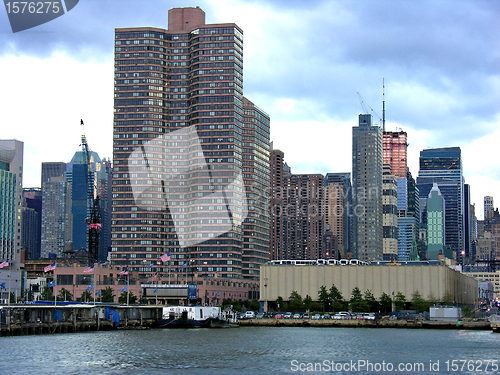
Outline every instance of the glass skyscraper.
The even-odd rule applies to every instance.
[[[419,190],[421,211],[422,219],[425,220],[425,216],[426,202],[433,185],[437,185],[445,201],[445,245],[450,249],[456,253],[456,260],[463,263],[462,253],[465,249],[464,210],[464,183],[461,151],[459,147],[449,147],[445,148],[427,149],[420,152],[420,165],[419,174],[417,178],[417,186]]]

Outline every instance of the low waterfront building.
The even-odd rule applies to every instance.
[[[457,304],[476,305],[478,296],[478,283],[475,279],[443,265],[342,265],[269,265],[261,266],[260,301],[264,303],[264,309],[268,310],[270,304],[272,308],[279,296],[286,300],[295,291],[303,297],[309,295],[313,301],[317,301],[319,288],[324,285],[328,290],[334,284],[346,299],[350,298],[352,290],[356,287],[363,293],[367,290],[371,291],[376,299],[380,299],[383,292],[392,297],[401,291],[409,302],[416,291],[425,299],[432,297],[440,299],[447,295],[451,295]]]
[[[500,269],[495,272],[480,271],[464,272],[465,275],[472,277],[479,282],[490,282],[493,286],[493,291],[494,295],[493,298],[497,298],[500,297]]]

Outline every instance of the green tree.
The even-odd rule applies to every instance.
[[[282,311],[282,310],[284,307],[284,301],[282,297],[280,296],[279,295],[276,301],[276,307],[277,311]]]
[[[369,312],[378,312],[380,308],[380,304],[379,303],[375,298],[373,294],[370,290],[367,289],[365,292],[364,296],[364,300],[367,302],[369,310]]]
[[[115,297],[113,289],[109,286],[108,286],[103,290],[101,290],[101,302],[111,303],[114,302],[114,297]]]
[[[412,295],[412,297],[411,308],[420,312],[423,312],[427,310],[426,302],[424,300],[421,295],[419,291],[415,291]]]
[[[452,306],[454,303],[454,299],[450,292],[446,292],[443,297],[442,300],[442,304],[448,306]]]
[[[127,302],[127,292],[125,291],[121,293],[118,299],[118,302],[121,304],[126,304]],[[132,292],[128,292],[129,294],[129,304],[135,304],[137,301],[137,296],[135,296]],[[145,300],[144,303],[147,303]],[[114,294],[113,297],[114,299]]]
[[[338,311],[345,310],[345,302],[343,297],[341,293],[335,285],[332,285],[329,290],[329,295],[331,303],[331,310],[334,311]]]
[[[390,296],[384,292],[381,296],[380,299],[380,304],[381,312],[386,313],[391,312],[392,310],[392,300]]]
[[[321,311],[324,305],[323,304],[319,302],[314,301],[311,303],[310,310],[310,311],[315,312]]]
[[[81,295],[78,300],[81,302],[88,302],[93,301],[93,297],[91,293],[89,291],[85,290]]]
[[[440,304],[438,298],[431,293],[430,293],[427,298],[427,302],[428,306],[432,306]]]
[[[310,311],[312,302],[312,298],[308,295],[307,294],[303,301],[304,307],[307,311]]]
[[[352,312],[367,312],[369,308],[368,303],[364,300],[361,292],[358,287],[356,287],[352,290],[351,294],[350,307]]]
[[[249,305],[249,309],[252,311],[260,311],[260,304],[258,300],[257,299],[253,299],[250,303]]]
[[[402,292],[398,292],[395,298],[395,307],[397,311],[406,309],[405,308],[406,301],[406,297]]]
[[[331,301],[330,298],[330,296],[325,286],[323,284],[320,288],[320,289],[318,292],[318,300],[323,306],[323,311],[325,311],[325,309]]]
[[[73,296],[67,289],[63,288],[58,292],[57,299],[59,301],[71,301],[73,300]]]
[[[54,299],[54,297],[52,293],[52,289],[47,287],[47,285],[46,284],[43,288],[40,296],[41,300],[46,301],[53,301]]]
[[[471,306],[467,305],[468,306],[464,306],[462,309],[463,316],[466,318],[472,318],[473,316],[473,312]]]
[[[298,293],[297,291],[292,291],[292,292],[289,298],[289,306],[292,312],[302,311],[304,306],[302,298]]]

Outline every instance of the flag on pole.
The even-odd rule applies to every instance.
[[[124,270],[118,273],[118,275],[128,275],[128,269]]]
[[[152,279],[156,279],[157,277],[157,272],[156,272],[152,275]]]
[[[91,284],[87,287],[86,291],[90,292],[93,288],[93,283]]]
[[[96,296],[100,295],[101,293],[100,289],[99,291],[96,292],[95,295]]]
[[[187,268],[187,264],[185,262],[182,267],[185,268]]]
[[[156,287],[153,293],[157,293],[157,289]]]
[[[164,254],[159,258],[164,262],[170,261],[171,257],[170,256],[170,252],[168,252]]]
[[[90,267],[86,268],[83,272],[85,273],[89,273],[94,271],[94,265],[93,265]]]
[[[1,284],[0,282],[0,287],[5,290],[6,290],[6,284],[7,283],[3,282]]]
[[[54,271],[56,267],[56,263],[55,262],[51,264],[50,265],[45,267],[44,269],[44,273],[51,271]]]
[[[120,289],[120,292],[125,292],[127,288],[125,285],[124,287]]]
[[[7,260],[1,263],[0,264],[0,268],[8,267],[9,265],[9,261],[7,258]]]
[[[219,291],[217,291],[215,295],[217,298],[219,295]]]
[[[55,287],[56,285],[56,281],[54,280],[52,281],[48,283],[47,282],[47,287],[52,288],[50,287]]]
[[[150,263],[147,268],[152,268],[153,267],[153,263]]]

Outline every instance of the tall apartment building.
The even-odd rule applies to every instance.
[[[269,117],[243,97],[243,31],[235,24],[205,24],[205,13],[198,8],[171,8],[168,13],[168,29],[148,27],[115,29],[115,72],[113,196],[111,263],[137,273],[142,281],[156,272],[166,275],[169,271],[176,282],[190,282],[198,285],[199,296],[207,298],[246,298],[255,296],[260,263],[270,256],[263,251],[269,246],[264,232],[269,193],[269,153]],[[160,262],[160,257],[168,251],[172,256],[168,265]],[[153,269],[146,267],[152,262]]]
[[[391,173],[391,168],[390,164],[384,164],[383,171],[383,260],[394,261],[398,259],[398,218],[397,214],[398,202],[398,188],[396,176]]]
[[[269,245],[270,241],[270,214],[269,210],[270,198],[270,166],[269,162],[270,152],[269,147],[270,125],[270,118],[266,113],[247,99],[243,97],[243,108],[244,112],[242,157],[243,161],[243,179],[245,190],[247,213],[243,223],[243,237],[242,272],[244,278],[258,281],[260,266],[269,261],[270,253]]]
[[[21,268],[23,268],[25,259],[25,250],[22,246],[22,216],[21,211],[22,189],[23,167],[23,142],[15,140],[0,140],[0,260],[3,262],[8,260],[9,264],[8,268],[3,268],[0,274],[0,282],[4,285],[9,285],[11,291],[16,297],[21,296],[22,282],[22,273]],[[0,294],[2,299],[6,299],[8,293],[1,293],[5,291],[0,287]]]
[[[352,156],[353,160],[353,189],[355,248],[354,254],[358,259],[366,261],[383,259],[383,205],[382,201],[383,161],[382,131],[380,127],[374,126],[372,116],[368,114],[360,114],[359,119],[359,125],[353,128]]]
[[[3,261],[9,259],[11,266],[10,270],[19,270],[20,264],[24,260],[21,253],[22,249],[21,244],[21,216],[20,211],[22,196],[23,156],[23,150],[24,146],[23,142],[15,140],[0,140],[0,238],[0,259]]]
[[[283,222],[284,218],[283,213],[285,208],[284,203],[285,176],[284,169],[284,154],[281,150],[273,149],[270,155],[270,207],[269,211],[270,215],[270,258],[275,260],[282,259],[287,259],[286,249],[283,245],[283,232],[284,234]]]
[[[456,255],[456,259],[461,265],[463,261],[462,251],[465,251],[464,202],[464,183],[461,151],[459,147],[450,147],[446,148],[427,149],[420,152],[420,165],[419,174],[417,178],[417,185],[419,189],[421,214],[425,218],[425,213],[426,201],[435,182],[444,198],[446,206],[445,231],[445,243]]]
[[[323,259],[327,258],[326,252],[324,247],[325,221],[325,203],[324,176],[319,174],[302,174],[296,175],[292,174],[286,181],[286,186],[284,200],[286,210],[283,214],[284,216],[284,222],[283,245],[287,252],[287,259]]]
[[[352,227],[353,215],[352,196],[351,173],[327,173],[325,177],[325,197],[326,201],[325,212],[325,219],[335,239],[334,243],[341,258],[352,258],[352,240],[353,234]]]
[[[41,258],[47,258],[52,254],[60,258],[66,247],[68,242],[72,242],[72,225],[71,202],[71,185],[65,177],[50,177],[48,181],[43,183],[42,190],[42,214],[41,237]]]

